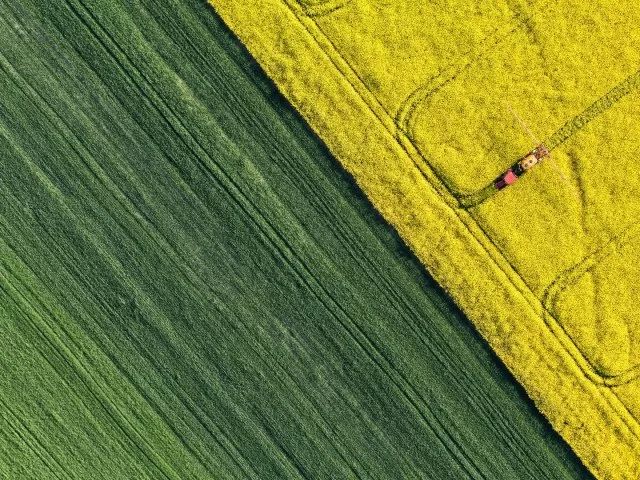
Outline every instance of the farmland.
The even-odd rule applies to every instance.
[[[116,2],[106,0],[0,1],[0,329],[0,477],[9,479],[418,478],[584,478],[587,474],[468,323],[367,202],[333,158],[287,105],[207,4],[187,0]]]

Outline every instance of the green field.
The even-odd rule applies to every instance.
[[[540,415],[477,334],[396,237],[204,2],[168,0],[115,1],[105,0],[0,0],[0,363],[0,477],[4,479],[134,479],[311,478],[560,479],[589,478],[583,467]]]

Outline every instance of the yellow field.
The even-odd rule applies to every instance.
[[[433,275],[457,301],[556,428],[599,478],[640,478],[640,382],[640,316],[634,288],[640,282],[639,251],[640,176],[636,169],[640,133],[638,91],[640,84],[640,8],[635,1],[529,0],[482,5],[464,0],[434,2],[354,0],[305,1],[281,0],[213,0],[213,5],[278,85]],[[498,191],[493,182],[540,143],[552,152],[512,185]]]

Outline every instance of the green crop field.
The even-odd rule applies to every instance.
[[[468,323],[430,279],[318,141],[283,100],[205,2],[168,0],[113,1],[109,0],[0,0],[0,457],[1,479],[132,479],[315,478],[558,479],[589,478],[578,461],[540,415]]]

